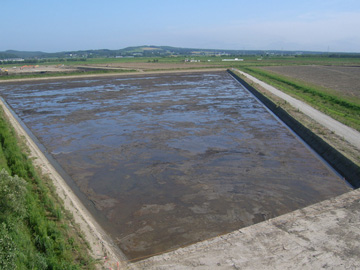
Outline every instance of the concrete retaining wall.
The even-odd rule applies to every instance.
[[[325,160],[341,175],[355,188],[360,188],[360,167],[346,157],[318,136],[295,119],[284,110],[262,94],[233,72],[230,70],[227,71],[244,86],[264,104],[268,108],[277,116],[301,138],[315,151]]]

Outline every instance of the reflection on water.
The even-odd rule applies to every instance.
[[[94,214],[130,259],[165,251],[172,248],[202,240],[268,219],[342,193],[348,190],[345,184],[314,156],[283,126],[276,120],[245,90],[225,72],[214,73],[153,75],[149,77],[131,77],[87,79],[76,79],[47,83],[26,83],[0,86],[1,93],[27,125],[53,155],[97,209]]]

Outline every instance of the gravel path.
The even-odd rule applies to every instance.
[[[338,135],[342,137],[347,141],[360,150],[360,132],[356,131],[356,130],[345,125],[323,113],[315,109],[309,105],[290,96],[286,94],[272,86],[263,82],[256,78],[246,73],[241,71],[236,71],[243,75],[254,82],[254,83],[258,84],[275,95],[285,100],[294,107],[298,109],[302,112],[333,132]]]

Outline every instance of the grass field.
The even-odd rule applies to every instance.
[[[40,65],[56,65],[63,64],[72,66],[83,65],[91,65],[113,63],[147,63],[155,60],[159,63],[183,63],[185,59],[189,59],[200,60],[200,63],[205,63],[226,66],[246,66],[253,65],[257,66],[286,65],[360,65],[360,58],[339,58],[323,56],[300,56],[296,57],[292,56],[248,56],[184,56],[162,57],[140,57],[126,58],[128,57],[120,58],[89,58],[83,61],[59,61],[54,58],[54,61],[43,63],[36,63]],[[224,62],[223,59],[234,59],[235,57],[243,59],[245,61],[231,62]],[[25,64],[20,63],[18,64],[12,64],[0,65],[0,66],[10,68],[14,66],[21,66]]]

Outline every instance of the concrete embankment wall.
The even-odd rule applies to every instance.
[[[246,82],[236,74],[230,70],[227,71],[244,86],[278,117],[301,138],[315,151],[326,161],[355,188],[360,188],[360,167],[346,157],[302,124],[291,116],[287,112]]]

